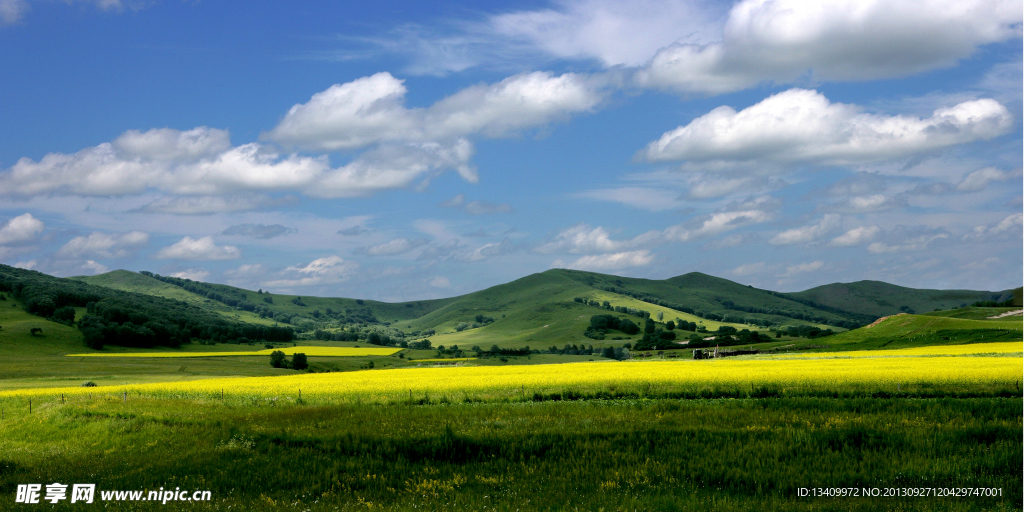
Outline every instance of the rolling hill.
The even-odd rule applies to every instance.
[[[786,295],[797,300],[809,301],[819,305],[877,316],[893,315],[900,312],[913,313],[921,313],[965,307],[979,301],[995,301],[1000,302],[1013,298],[1013,290],[994,292],[963,290],[940,290],[907,288],[882,282],[865,280],[852,283],[833,283]]]

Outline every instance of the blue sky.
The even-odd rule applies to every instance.
[[[287,293],[399,301],[458,295],[557,267],[658,279],[697,271],[782,292],[867,278],[920,288],[1007,289],[1022,283],[1022,5],[1016,0],[843,1],[745,0],[737,2],[568,0],[552,2],[340,3],[0,0],[0,262],[65,277],[125,268]]]

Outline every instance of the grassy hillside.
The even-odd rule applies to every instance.
[[[882,282],[865,280],[852,283],[833,283],[786,295],[794,298],[811,301],[818,304],[844,310],[869,314],[877,317],[896,314],[901,312],[914,313],[922,313],[964,307],[978,301],[1004,301],[1012,298],[1013,290],[997,292],[962,290],[936,290],[907,288]]]
[[[237,301],[245,301],[285,315],[294,315],[313,318],[315,310],[325,316],[328,310],[344,315],[348,310],[361,318],[371,318],[387,323],[419,317],[449,302],[454,299],[441,299],[393,303],[345,298],[329,298],[263,293],[221,284],[171,279],[210,293],[215,293],[223,297]],[[161,279],[167,279],[162,276],[152,277],[123,269],[93,276],[82,276],[71,278],[98,286],[174,299],[198,305],[239,321],[271,325],[275,324],[274,319],[262,318],[257,314],[234,307]]]
[[[603,290],[657,303],[644,297],[654,298],[702,312],[743,317],[768,319],[777,324],[812,323],[829,323],[836,326],[840,322],[853,320],[862,323],[867,323],[875,318],[844,311],[831,311],[806,305],[791,299],[783,294],[742,285],[728,280],[696,272],[686,274],[665,280],[653,280],[621,277],[587,272],[560,269],[547,272],[557,273],[594,289]]]
[[[1024,328],[1020,318],[1000,320],[978,320],[937,316],[898,314],[884,319],[874,325],[863,327],[817,340],[808,344],[823,345],[830,350],[896,349],[923,346],[1015,341],[1021,341]]]
[[[1021,309],[1018,305],[1017,307],[970,307],[924,313],[925,316],[933,316],[968,319],[979,320],[1002,320],[1007,321],[1015,319],[1021,321]],[[998,317],[1004,314],[1018,312],[1018,313],[1005,316],[1001,318],[991,318]]]

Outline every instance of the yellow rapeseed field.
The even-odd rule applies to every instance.
[[[136,353],[132,352],[118,353],[94,353],[68,354],[67,357],[157,357],[161,358],[194,357],[252,356],[268,356],[275,351],[281,351],[288,355],[292,355],[296,353],[303,353],[308,356],[329,357],[372,356],[387,356],[399,352],[402,348],[387,347],[371,348],[338,347],[316,346],[297,346],[254,351],[210,352],[154,352]]]
[[[967,390],[976,385],[1012,385],[1020,379],[1023,358],[1013,355],[994,357],[969,357],[933,354],[929,357],[906,357],[905,350],[871,351],[873,355],[889,357],[799,358],[786,359],[763,357],[692,360],[569,363],[565,364],[412,368],[268,377],[219,378],[179,382],[112,386],[104,388],[55,388],[2,391],[0,397],[54,395],[60,393],[71,395],[108,391],[147,395],[198,396],[224,394],[269,399],[295,397],[300,389],[304,397],[347,396],[370,400],[390,400],[413,394],[455,397],[475,393],[514,397],[536,392],[583,391],[597,389],[673,388],[702,389],[749,389],[762,386],[791,391],[897,389],[901,386],[953,386]],[[961,350],[963,346],[933,347],[935,353]],[[990,354],[998,349],[978,346]]]
[[[959,345],[929,346],[887,350],[869,350],[834,352],[819,352],[784,354],[769,356],[776,358],[801,357],[811,358],[883,357],[939,356],[955,356],[985,354],[1005,354],[1024,353],[1024,344],[1020,342],[995,342],[993,343],[983,343]]]

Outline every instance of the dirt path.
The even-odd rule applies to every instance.
[[[1000,314],[1001,315],[991,316],[987,318],[989,319],[996,319],[1005,317],[1009,316],[1020,315],[1024,313],[1024,309],[1020,310],[1010,311]]]

